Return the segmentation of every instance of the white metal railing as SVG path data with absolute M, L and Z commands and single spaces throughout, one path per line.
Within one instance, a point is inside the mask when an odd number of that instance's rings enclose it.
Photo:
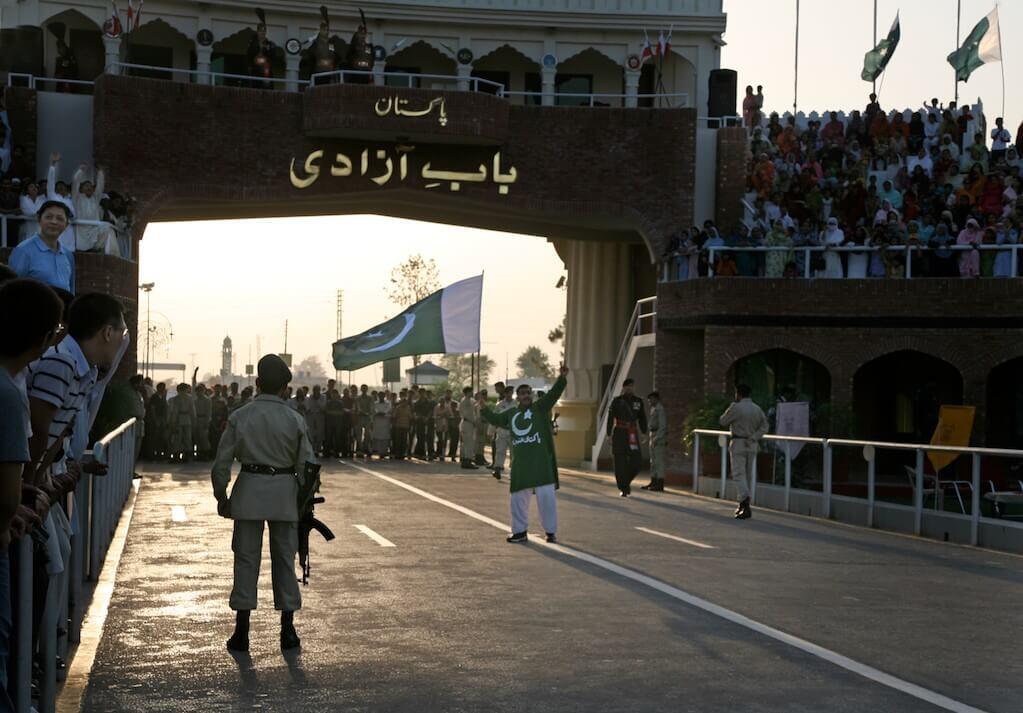
M 710 128 L 739 127 L 744 127 L 744 118 L 740 115 L 729 115 L 718 117 L 702 116 L 698 117 L 698 126 L 702 126 L 706 125 Z
M 597 106 L 596 102 L 605 99 L 619 100 L 620 105 L 624 105 L 625 100 L 634 98 L 638 100 L 653 99 L 679 100 L 676 107 L 684 107 L 688 105 L 688 93 L 676 93 L 642 94 L 630 95 L 622 93 L 583 93 L 553 92 L 505 91 L 504 97 L 514 97 L 537 98 L 541 104 L 544 98 L 551 98 L 556 103 L 559 98 L 574 98 L 587 100 L 585 104 L 573 104 L 569 106 L 580 106 L 585 105 L 591 107 Z
M 7 79 L 7 86 L 11 87 L 20 86 L 32 89 L 38 89 L 40 84 L 68 84 L 74 86 L 85 86 L 92 87 L 96 83 L 92 80 L 80 80 L 49 77 L 41 77 L 27 73 L 9 73 Z
M 93 458 L 108 467 L 107 474 L 100 476 L 84 473 L 69 500 L 51 503 L 53 508 L 64 506 L 77 519 L 77 529 L 71 538 L 71 554 L 66 571 L 51 581 L 39 633 L 39 657 L 41 672 L 38 684 L 39 699 L 33 707 L 41 713 L 55 712 L 57 680 L 55 661 L 58 655 L 68 656 L 68 643 L 78 643 L 87 599 L 86 582 L 96 581 L 130 490 L 134 469 L 136 419 L 132 418 L 94 445 Z M 12 592 L 19 614 L 13 629 L 10 652 L 15 664 L 9 688 L 17 713 L 29 713 L 33 708 L 31 685 L 33 653 L 32 649 L 33 565 L 32 537 L 27 535 L 17 542 L 18 570 L 11 574 L 17 588 Z M 57 632 L 59 621 L 68 621 L 67 636 L 60 647 Z
M 310 84 L 316 86 L 327 83 L 321 80 L 329 78 L 336 78 L 339 83 L 345 83 L 345 77 L 363 77 L 372 78 L 381 77 L 385 80 L 390 79 L 400 79 L 407 88 L 416 88 L 419 80 L 425 79 L 455 84 L 456 88 L 462 86 L 468 86 L 470 91 L 481 92 L 480 86 L 492 89 L 494 94 L 498 96 L 506 96 L 505 86 L 501 83 L 477 77 L 468 77 L 453 75 L 415 73 L 390 71 L 376 72 L 369 70 L 362 70 L 340 69 L 329 72 L 313 73 L 310 78 Z
M 975 250 L 982 252 L 1011 252 L 1010 276 L 1017 276 L 1019 271 L 1019 250 L 1023 248 L 1023 244 L 1014 243 L 999 245 L 990 244 L 970 245 L 950 245 L 935 247 L 924 245 L 894 245 L 878 246 L 856 245 L 826 246 L 715 246 L 698 249 L 683 253 L 676 252 L 665 256 L 662 260 L 666 267 L 661 272 L 661 282 L 676 281 L 671 279 L 667 268 L 670 261 L 688 259 L 693 253 L 706 252 L 708 257 L 708 277 L 715 277 L 714 262 L 718 253 L 769 253 L 773 252 L 794 253 L 802 253 L 803 261 L 803 277 L 808 279 L 813 276 L 814 271 L 811 265 L 811 255 L 815 253 L 865 253 L 894 252 L 905 253 L 904 277 L 908 279 L 913 277 L 913 261 L 914 255 L 918 256 L 939 251 L 948 251 L 952 253 L 960 253 Z M 690 275 L 692 280 L 696 275 Z
M 7 221 L 22 222 L 37 222 L 37 217 L 20 214 L 0 214 L 0 247 L 9 248 L 15 247 L 20 240 L 11 240 L 18 237 L 18 230 L 9 225 Z M 107 227 L 111 228 L 118 239 L 118 246 L 121 253 L 119 257 L 130 260 L 132 259 L 131 252 L 132 245 L 130 239 L 121 240 L 121 233 L 113 224 L 106 221 L 72 220 L 69 224 L 72 228 L 79 226 L 88 226 Z M 31 237 L 27 235 L 23 238 Z
M 174 67 L 156 66 L 121 62 L 110 62 L 103 71 L 109 74 L 120 74 L 115 70 L 126 69 L 133 69 L 145 71 L 165 73 L 170 75 L 181 74 L 192 77 L 209 78 L 214 86 L 217 79 L 229 79 L 243 81 L 254 84 L 268 84 L 290 86 L 309 85 L 307 80 L 271 77 L 267 78 L 261 76 L 245 75 L 207 70 L 194 70 Z
M 796 443 L 819 445 L 823 452 L 821 474 L 822 481 L 821 500 L 822 517 L 830 519 L 833 493 L 832 472 L 832 457 L 835 448 L 862 448 L 867 467 L 866 527 L 875 527 L 875 511 L 880 507 L 900 507 L 895 505 L 878 503 L 876 496 L 876 458 L 878 450 L 910 451 L 915 453 L 915 465 L 913 471 L 913 533 L 918 535 L 922 534 L 924 506 L 924 455 L 929 452 L 968 454 L 971 459 L 971 480 L 967 482 L 971 494 L 969 514 L 942 513 L 948 517 L 968 519 L 970 524 L 970 545 L 978 545 L 980 540 L 980 526 L 982 522 L 1018 529 L 1023 538 L 1023 524 L 983 516 L 980 511 L 981 487 L 981 461 L 983 457 L 1023 459 L 1023 450 L 950 446 L 830 438 L 772 435 L 764 435 L 762 440 L 769 443 Z M 700 476 L 700 437 L 715 437 L 721 450 L 721 466 L 719 497 L 725 498 L 728 478 L 728 446 L 732 437 L 729 431 L 707 429 L 693 429 L 693 491 L 698 493 Z M 792 465 L 793 457 L 789 448 L 779 448 L 785 459 L 783 511 L 790 511 L 792 487 Z M 932 477 L 935 483 L 934 510 L 943 509 L 944 497 L 942 485 L 955 485 L 958 494 L 958 481 L 941 481 L 936 474 Z M 754 457 L 751 476 L 750 491 L 751 504 L 756 504 L 757 466 Z
M 649 297 L 637 301 L 634 308 L 615 359 L 612 372 L 603 393 L 597 413 L 597 420 L 596 443 L 594 444 L 592 458 L 595 467 L 599 452 L 604 442 L 608 418 L 608 409 L 622 376 L 622 368 L 631 343 L 637 337 L 644 334 L 655 334 L 657 327 L 657 297 Z M 644 329 L 644 320 L 649 321 L 649 325 Z

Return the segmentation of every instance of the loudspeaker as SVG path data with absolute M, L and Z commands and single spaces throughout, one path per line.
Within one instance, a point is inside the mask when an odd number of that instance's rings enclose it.
M 737 108 L 737 71 L 728 69 L 714 69 L 709 73 L 708 113 L 709 117 L 735 116 Z

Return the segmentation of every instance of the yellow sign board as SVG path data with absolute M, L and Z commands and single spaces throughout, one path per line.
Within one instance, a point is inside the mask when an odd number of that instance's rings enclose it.
M 939 413 L 939 420 L 934 432 L 930 441 L 930 445 L 955 446 L 969 446 L 975 414 L 975 406 L 957 406 L 941 405 Z M 954 452 L 930 451 L 926 453 L 936 474 L 951 463 L 961 454 Z

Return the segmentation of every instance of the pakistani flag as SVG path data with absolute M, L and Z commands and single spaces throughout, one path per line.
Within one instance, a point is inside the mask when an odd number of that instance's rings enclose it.
M 956 71 L 957 81 L 967 82 L 972 72 L 984 64 L 1001 61 L 1001 51 L 998 12 L 997 7 L 973 28 L 958 50 L 950 54 L 947 59 Z
M 874 82 L 885 69 L 895 51 L 901 36 L 899 17 L 897 12 L 895 20 L 887 36 L 882 40 L 870 51 L 864 56 L 864 65 L 861 76 L 864 81 Z
M 479 275 L 450 285 L 411 306 L 399 315 L 360 334 L 337 341 L 333 346 L 333 362 L 336 370 L 355 370 L 385 360 L 414 355 L 439 354 L 463 354 L 480 351 L 480 319 L 483 275 Z

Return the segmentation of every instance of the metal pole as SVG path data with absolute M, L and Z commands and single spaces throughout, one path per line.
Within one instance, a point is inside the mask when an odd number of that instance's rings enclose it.
M 824 459 L 823 490 L 823 500 L 822 517 L 826 519 L 830 518 L 831 514 L 832 474 L 832 451 L 830 445 L 825 441 L 823 448 Z
M 758 451 L 753 454 L 753 461 L 751 470 L 750 505 L 756 505 L 757 478 L 757 464 L 759 449 L 758 445 Z
M 957 12 L 956 35 L 955 49 L 958 50 L 960 43 L 961 8 L 961 0 L 957 0 Z M 959 83 L 957 70 L 954 67 L 955 88 L 954 95 L 956 104 L 958 109 L 958 83 Z
M 874 0 L 873 11 L 873 41 L 872 48 L 877 48 L 877 25 L 878 11 L 877 0 Z M 872 92 L 876 95 L 877 90 L 876 81 L 876 76 L 872 83 Z
M 876 475 L 876 452 L 868 461 L 868 498 L 867 527 L 872 528 L 874 524 L 875 495 Z
M 795 35 L 795 60 L 794 83 L 793 115 L 797 114 L 798 106 L 798 69 L 799 47 L 799 31 L 800 9 L 800 0 L 796 0 L 796 12 Z
M 790 512 L 791 488 L 792 467 L 791 448 L 788 444 L 786 444 L 785 453 L 785 472 L 784 476 L 785 480 L 784 485 L 785 490 L 784 497 L 785 511 Z
M 698 485 L 700 469 L 700 434 L 694 432 L 693 437 L 694 446 L 693 465 L 693 475 L 692 490 L 694 494 L 699 492 L 698 489 Z
M 17 606 L 14 627 L 16 634 L 15 640 L 17 648 L 14 652 L 14 679 L 13 702 L 18 713 L 28 713 L 31 705 L 32 629 L 32 593 L 33 553 L 31 537 L 27 534 L 18 541 Z
M 917 448 L 916 453 L 915 480 L 914 507 L 914 534 L 920 535 L 922 531 L 923 487 L 924 452 Z M 936 487 L 935 498 L 938 498 Z
M 977 453 L 972 453 L 972 476 L 971 507 L 971 545 L 975 546 L 979 545 L 980 494 L 980 455 Z
M 720 490 L 720 499 L 726 499 L 727 457 L 727 437 L 721 436 L 719 439 L 719 445 L 721 449 L 721 459 Z

